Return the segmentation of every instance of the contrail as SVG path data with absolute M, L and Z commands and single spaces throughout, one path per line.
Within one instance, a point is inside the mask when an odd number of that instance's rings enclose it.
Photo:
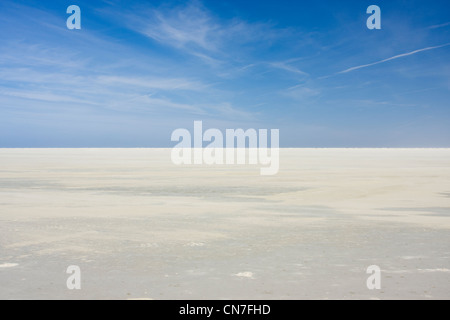
M 363 68 L 364 68 L 379 64 L 389 61 L 408 56 L 421 52 L 444 47 L 450 45 L 450 43 L 448 43 L 443 45 L 438 46 L 430 47 L 425 48 L 416 50 L 411 52 L 398 55 L 379 61 L 372 63 L 358 66 L 347 69 L 343 71 L 341 71 L 335 74 L 341 74 L 346 73 Z

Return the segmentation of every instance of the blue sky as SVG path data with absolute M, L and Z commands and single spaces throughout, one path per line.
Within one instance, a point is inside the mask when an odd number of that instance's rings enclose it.
M 279 128 L 281 147 L 450 147 L 450 1 L 381 1 L 289 1 L 285 0 L 207 1 L 15 1 L 1 0 L 0 5 L 0 147 L 173 147 L 170 136 L 176 128 L 192 129 L 194 120 L 203 120 L 204 128 Z M 380 6 L 382 13 L 382 30 L 368 30 L 366 8 L 372 4 Z M 74 3 L 81 8 L 82 30 L 68 30 L 66 8 Z

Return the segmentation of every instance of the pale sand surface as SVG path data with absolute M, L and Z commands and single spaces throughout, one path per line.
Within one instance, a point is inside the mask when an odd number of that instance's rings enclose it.
M 174 166 L 170 159 L 170 149 L 0 149 L 0 299 L 249 299 L 409 299 L 450 299 L 450 149 L 281 149 L 279 175 L 259 176 L 259 166 Z M 82 290 L 72 292 L 66 288 L 66 267 L 78 264 L 82 273 Z M 373 292 L 366 287 L 366 268 L 377 264 L 382 270 L 382 288 Z

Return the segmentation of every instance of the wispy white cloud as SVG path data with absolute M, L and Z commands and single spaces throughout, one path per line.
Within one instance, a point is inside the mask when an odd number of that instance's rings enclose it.
M 42 51 L 40 46 L 18 44 L 13 47 L 17 54 L 13 55 L 9 51 L 0 53 L 0 99 L 5 109 L 8 105 L 15 107 L 9 111 L 19 114 L 24 111 L 41 110 L 52 110 L 56 112 L 72 113 L 71 108 L 88 112 L 96 112 L 103 110 L 144 114 L 154 114 L 165 115 L 170 114 L 199 115 L 206 117 L 217 116 L 223 119 L 235 117 L 246 117 L 250 115 L 227 102 L 227 93 L 213 88 L 211 84 L 207 84 L 200 80 L 180 77 L 176 72 L 162 76 L 161 72 L 147 75 L 136 75 L 136 73 L 126 71 L 128 66 L 126 56 L 123 64 L 118 60 L 113 62 L 119 67 L 112 67 L 107 63 L 101 68 L 91 69 L 88 61 L 78 59 L 76 54 L 66 55 L 66 51 L 55 47 L 49 47 Z M 204 95 L 208 93 L 215 92 L 219 97 L 220 103 L 213 101 L 208 105 L 209 98 Z M 48 59 L 54 58 L 55 65 L 52 66 Z M 131 60 L 131 64 L 136 63 Z
M 342 74 L 351 72 L 360 69 L 380 64 L 390 61 L 408 56 L 409 56 L 422 52 L 440 48 L 445 47 L 450 45 L 450 43 L 447 43 L 442 45 L 430 47 L 425 48 L 402 54 L 397 55 L 389 58 L 378 61 L 373 63 L 352 67 L 337 73 L 335 74 Z
M 309 74 L 285 62 L 272 62 L 274 63 L 270 63 L 270 66 L 283 70 L 294 73 L 300 75 L 305 76 L 309 76 Z
M 295 100 L 302 101 L 303 101 L 316 97 L 320 94 L 319 90 L 306 85 L 307 84 L 301 84 L 286 89 L 286 90 L 282 91 L 281 94 Z
M 184 103 L 180 103 L 174 102 L 167 98 L 158 98 L 154 97 L 150 94 L 145 95 L 141 95 L 125 101 L 112 102 L 111 107 L 122 110 L 126 109 L 130 110 L 149 111 L 153 111 L 164 110 L 168 108 L 173 110 L 184 111 L 195 114 L 207 114 L 207 112 L 201 108 L 197 106 Z
M 216 111 L 216 113 L 222 117 L 226 117 L 231 118 L 238 119 L 242 120 L 243 119 L 249 120 L 247 119 L 254 119 L 256 114 L 254 112 L 250 112 L 239 109 L 235 107 L 230 103 L 226 102 L 224 102 L 218 105 L 212 105 L 211 108 Z
M 428 27 L 428 29 L 435 29 L 445 27 L 450 26 L 450 22 L 446 22 L 446 23 L 434 25 Z
M 148 90 L 148 89 L 165 90 L 181 90 L 202 91 L 209 87 L 201 82 L 178 78 L 163 78 L 159 77 L 149 78 L 145 78 L 125 76 L 99 76 L 98 80 L 101 84 L 110 85 L 127 85 L 131 86 L 138 87 Z
M 140 32 L 160 42 L 167 43 L 174 46 L 179 47 L 187 46 L 192 44 L 199 47 L 210 51 L 216 49 L 214 38 L 211 36 L 218 31 L 219 26 L 215 25 L 211 18 L 206 11 L 197 6 L 189 5 L 187 7 L 167 12 L 152 10 L 147 23 L 143 23 L 140 27 Z
M 220 18 L 213 14 L 198 1 L 190 1 L 183 5 L 168 8 L 164 6 L 159 8 L 144 8 L 138 12 L 131 12 L 123 13 L 121 20 L 128 28 L 162 44 L 199 58 L 208 65 L 228 67 L 231 62 L 245 55 L 245 52 L 253 50 L 255 45 L 269 47 L 290 33 L 289 29 L 276 28 L 273 24 L 264 22 L 247 22 L 238 18 L 228 19 Z M 255 62 L 251 60 L 248 64 Z M 252 46 L 245 46 L 252 43 Z
M 13 90 L 0 90 L 0 95 L 6 96 L 10 96 L 30 100 L 35 100 L 48 102 L 71 103 L 98 105 L 90 100 L 86 100 L 74 98 L 66 95 L 58 94 L 51 92 L 34 91 L 26 90 L 19 91 Z

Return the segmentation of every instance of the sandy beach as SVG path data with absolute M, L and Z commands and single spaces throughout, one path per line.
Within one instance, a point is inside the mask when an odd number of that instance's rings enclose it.
M 0 299 L 310 299 L 450 299 L 450 149 L 281 149 L 280 154 L 280 170 L 276 176 L 260 176 L 258 166 L 175 166 L 170 159 L 170 149 L 0 149 Z M 66 268 L 75 264 L 81 268 L 81 290 L 68 290 Z M 378 265 L 382 271 L 380 290 L 368 290 L 366 268 L 372 265 Z

